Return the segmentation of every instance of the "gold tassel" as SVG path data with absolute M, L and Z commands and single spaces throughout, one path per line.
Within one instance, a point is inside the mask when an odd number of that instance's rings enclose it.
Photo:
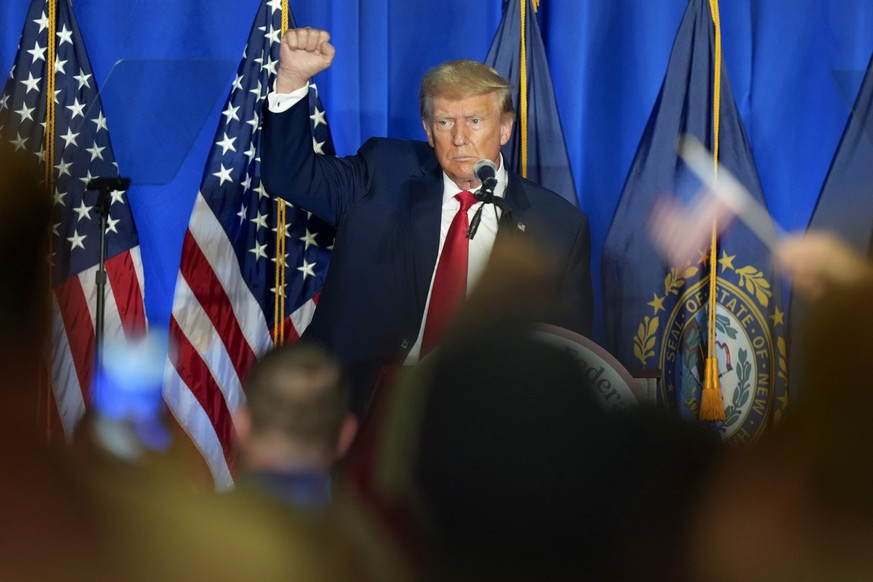
M 725 416 L 720 386 L 718 366 L 718 361 L 716 357 L 708 357 L 706 360 L 704 376 L 704 382 L 699 415 L 699 420 L 708 421 L 725 420 Z

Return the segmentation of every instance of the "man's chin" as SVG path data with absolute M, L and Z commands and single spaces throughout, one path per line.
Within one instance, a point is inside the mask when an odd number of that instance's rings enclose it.
M 453 182 L 460 188 L 469 190 L 475 188 L 474 184 L 476 183 L 475 179 L 472 175 L 466 176 L 459 176 L 455 175 L 454 177 L 450 176 Z
M 467 182 L 475 180 L 473 169 L 475 162 L 467 164 L 453 164 L 447 169 L 446 173 L 453 177 L 457 181 L 465 181 Z

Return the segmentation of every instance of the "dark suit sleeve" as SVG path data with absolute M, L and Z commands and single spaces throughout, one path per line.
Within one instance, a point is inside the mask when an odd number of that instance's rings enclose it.
M 359 199 L 366 195 L 369 177 L 366 164 L 359 155 L 342 158 L 314 153 L 313 146 L 308 101 L 304 99 L 287 111 L 280 113 L 272 113 L 265 107 L 263 112 L 261 160 L 261 173 L 264 186 L 269 193 L 280 197 L 312 213 L 331 225 L 337 226 L 344 215 Z
M 563 327 L 582 334 L 587 337 L 592 337 L 593 331 L 593 294 L 590 261 L 591 257 L 590 232 L 587 216 L 583 215 L 570 251 L 569 256 L 560 290 L 561 298 L 565 311 Z

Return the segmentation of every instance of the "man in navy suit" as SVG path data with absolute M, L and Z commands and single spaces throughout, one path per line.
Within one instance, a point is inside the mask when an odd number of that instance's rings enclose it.
M 557 266 L 554 284 L 556 299 L 563 307 L 550 322 L 589 336 L 592 328 L 592 298 L 590 268 L 590 238 L 587 217 L 561 197 L 507 170 L 499 150 L 511 136 L 514 117 L 510 83 L 488 66 L 474 61 L 451 61 L 429 71 L 421 82 L 421 116 L 428 142 L 377 138 L 369 139 L 355 155 L 343 158 L 314 154 L 307 100 L 309 78 L 331 66 L 335 53 L 328 32 L 307 28 L 290 29 L 283 38 L 277 79 L 263 119 L 262 176 L 267 190 L 309 211 L 337 228 L 333 255 L 316 313 L 305 334 L 336 354 L 352 380 L 352 409 L 360 414 L 385 363 L 415 363 L 430 347 L 421 345 L 426 332 L 437 264 L 452 222 L 461 207 L 457 197 L 481 187 L 473 168 L 481 160 L 490 160 L 496 168 L 495 204 L 477 203 L 467 211 L 469 220 L 482 206 L 480 227 L 469 244 L 466 289 L 472 290 L 483 271 L 498 235 L 527 238 L 544 249 L 545 257 Z

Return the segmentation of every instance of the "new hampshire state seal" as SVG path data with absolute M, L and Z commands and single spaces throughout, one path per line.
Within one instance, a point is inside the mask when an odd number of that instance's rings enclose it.
M 784 314 L 774 303 L 773 288 L 763 273 L 752 265 L 734 267 L 735 257 L 723 252 L 720 260 L 716 291 L 716 354 L 726 420 L 713 423 L 723 439 L 733 444 L 743 444 L 756 440 L 771 422 L 778 421 L 787 404 L 787 365 L 784 335 Z M 663 294 L 654 293 L 651 315 L 644 316 L 634 340 L 634 356 L 645 366 L 651 366 L 655 359 L 662 372 L 659 400 L 686 418 L 697 418 L 708 347 L 706 343 L 709 309 L 709 282 L 706 276 L 692 283 L 701 273 L 700 266 L 690 265 L 682 269 L 671 269 L 665 278 Z M 707 263 L 704 255 L 698 263 Z

